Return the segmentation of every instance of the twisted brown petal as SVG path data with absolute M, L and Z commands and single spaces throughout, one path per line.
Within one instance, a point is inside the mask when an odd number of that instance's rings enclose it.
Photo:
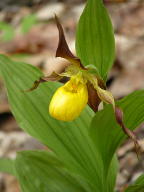
M 72 63 L 80 66 L 83 68 L 85 67 L 81 64 L 81 63 L 80 59 L 73 55 L 73 54 L 70 50 L 66 41 L 63 28 L 57 16 L 55 14 L 55 19 L 59 33 L 59 40 L 58 47 L 56 53 L 56 57 L 61 57 L 66 59 Z
M 50 81 L 58 81 L 62 79 L 63 77 L 60 76 L 54 72 L 49 76 L 43 77 L 41 77 L 33 83 L 33 85 L 30 89 L 26 90 L 25 91 L 25 92 L 29 92 L 34 90 L 38 88 L 36 87 L 38 87 L 40 83 L 42 83 Z
M 132 131 L 126 127 L 123 121 L 123 113 L 122 109 L 118 108 L 120 107 L 115 107 L 115 115 L 117 123 L 120 125 L 126 135 L 131 139 L 132 139 L 132 142 L 133 140 L 135 146 L 135 150 L 137 154 L 137 157 L 139 157 L 140 152 L 142 152 L 141 148 L 135 135 L 133 131 Z

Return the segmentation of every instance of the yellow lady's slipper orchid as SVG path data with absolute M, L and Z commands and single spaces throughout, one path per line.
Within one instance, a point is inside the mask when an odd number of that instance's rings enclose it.
M 67 121 L 71 121 L 78 117 L 86 105 L 88 101 L 88 92 L 86 83 L 82 82 L 80 79 L 74 78 L 72 77 L 65 85 L 57 89 L 54 95 L 53 96 L 49 106 L 49 112 L 51 116 L 58 120 Z

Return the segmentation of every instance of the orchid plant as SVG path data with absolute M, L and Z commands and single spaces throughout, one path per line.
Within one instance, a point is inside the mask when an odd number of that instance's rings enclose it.
M 76 56 L 71 52 L 66 41 L 63 28 L 56 15 L 55 19 L 59 33 L 59 42 L 55 57 L 61 57 L 68 60 L 69 64 L 62 73 L 59 74 L 54 71 L 51 75 L 45 77 L 39 69 L 31 65 L 24 63 L 12 61 L 6 56 L 0 54 L 0 71 L 7 88 L 8 97 L 11 109 L 20 127 L 48 147 L 48 150 L 36 151 L 24 151 L 18 152 L 15 160 L 4 159 L 0 159 L 0 170 L 15 175 L 19 181 L 22 192 L 108 192 L 115 192 L 116 179 L 118 171 L 118 162 L 116 152 L 121 143 L 128 137 L 134 142 L 136 151 L 138 156 L 141 150 L 133 130 L 143 122 L 144 118 L 144 109 L 143 105 L 144 101 L 144 90 L 135 91 L 121 100 L 116 101 L 111 93 L 106 89 L 106 84 L 108 73 L 113 64 L 115 56 L 115 45 L 113 28 L 107 11 L 103 4 L 102 0 L 87 0 L 87 3 L 81 16 L 77 27 L 76 38 Z M 134 182 L 136 183 L 129 186 L 124 186 L 121 191 L 130 192 L 144 192 L 144 174 Z M 101 102 L 103 105 L 102 109 L 98 109 Z

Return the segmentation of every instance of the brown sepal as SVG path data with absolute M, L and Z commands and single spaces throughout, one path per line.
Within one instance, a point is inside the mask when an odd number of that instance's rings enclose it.
M 98 96 L 97 92 L 94 88 L 92 84 L 88 83 L 87 82 L 88 94 L 88 104 L 94 112 L 97 112 L 98 111 L 98 107 L 101 101 L 99 97 Z
M 106 90 L 106 86 L 103 80 L 97 76 L 98 83 L 99 87 L 105 90 Z
M 97 112 L 98 111 L 98 107 L 101 101 L 101 100 L 98 95 L 96 90 L 91 83 L 87 83 L 88 93 L 88 104 L 94 112 Z M 103 89 L 106 89 L 106 87 L 103 80 L 98 77 L 97 78 L 99 87 Z
M 63 77 L 60 76 L 54 72 L 49 76 L 43 77 L 41 77 L 33 83 L 33 85 L 30 89 L 26 90 L 25 91 L 25 92 L 29 92 L 34 90 L 38 87 L 40 83 L 42 83 L 50 81 L 60 81 Z
M 85 69 L 83 65 L 81 63 L 80 59 L 73 55 L 73 54 L 70 50 L 66 41 L 63 28 L 57 16 L 55 14 L 55 19 L 59 33 L 59 40 L 58 47 L 56 53 L 56 57 L 61 57 L 66 59 L 72 63 L 82 67 L 84 69 Z
M 133 131 L 132 131 L 126 127 L 123 121 L 123 113 L 122 109 L 116 106 L 115 109 L 115 115 L 117 123 L 119 124 L 125 134 L 134 142 L 135 148 L 136 153 L 138 158 L 139 158 L 139 155 L 142 151 L 137 139 Z

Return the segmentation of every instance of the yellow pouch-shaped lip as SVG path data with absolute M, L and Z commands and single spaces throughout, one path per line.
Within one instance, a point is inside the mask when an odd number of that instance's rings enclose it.
M 78 117 L 86 105 L 88 101 L 88 95 L 87 86 L 86 84 L 79 81 L 80 82 L 76 82 L 76 81 L 72 79 L 69 81 L 63 86 L 57 89 L 54 95 L 53 96 L 49 106 L 49 112 L 51 116 L 58 120 L 65 121 L 71 121 Z

